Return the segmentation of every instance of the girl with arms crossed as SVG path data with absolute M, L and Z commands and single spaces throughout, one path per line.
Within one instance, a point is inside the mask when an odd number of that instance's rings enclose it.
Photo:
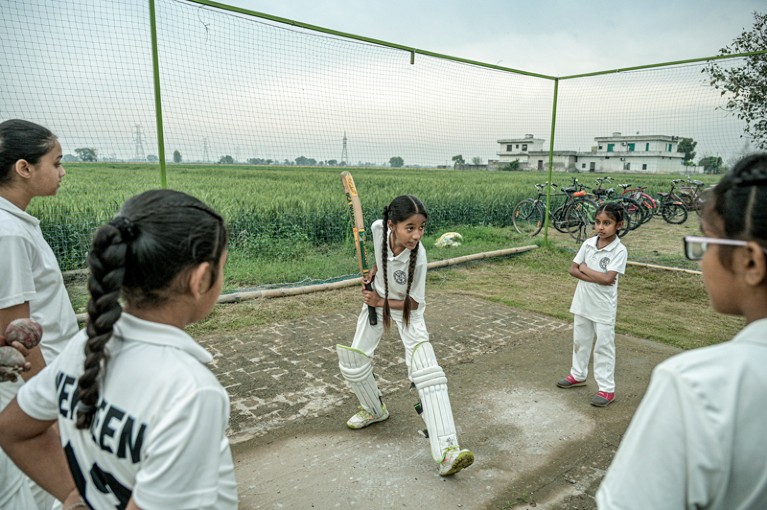
M 230 412 L 227 393 L 205 365 L 213 358 L 183 330 L 188 325 L 208 316 L 221 292 L 228 237 L 221 216 L 193 197 L 170 189 L 144 192 L 128 200 L 115 218 L 96 232 L 89 256 L 89 319 L 87 328 L 74 337 L 62 354 L 20 390 L 17 398 L 0 415 L 0 445 L 21 469 L 69 508 L 116 509 L 236 509 L 237 495 L 231 451 L 225 434 Z M 51 424 L 58 422 L 60 441 Z
M 624 274 L 627 260 L 627 251 L 617 235 L 623 224 L 624 210 L 619 204 L 608 203 L 598 207 L 595 219 L 597 235 L 585 241 L 572 262 L 569 273 L 578 280 L 570 311 L 574 316 L 572 367 L 569 375 L 557 382 L 559 388 L 573 388 L 585 385 L 594 337 L 596 341 L 594 348 L 594 370 L 598 391 L 591 401 L 592 405 L 602 407 L 609 405 L 615 398 L 614 370 L 615 366 L 615 321 L 617 306 L 618 274 Z
M 352 429 L 360 429 L 387 419 L 389 414 L 373 375 L 372 359 L 385 329 L 394 321 L 397 326 L 404 346 L 409 378 L 417 390 L 420 400 L 417 406 L 426 424 L 433 458 L 439 463 L 439 475 L 450 476 L 471 465 L 475 459 L 471 451 L 460 448 L 447 389 L 447 379 L 436 359 L 424 321 L 427 260 L 425 251 L 420 241 L 428 214 L 420 199 L 410 195 L 396 197 L 384 210 L 383 220 L 377 220 L 371 225 L 376 263 L 370 273 L 373 290 L 363 290 L 364 301 L 351 347 L 337 344 L 340 371 L 360 401 L 360 411 L 348 420 L 347 426 Z M 379 319 L 377 325 L 371 326 L 368 320 L 368 306 L 376 307 Z
M 702 236 L 684 237 L 685 255 L 700 262 L 705 286 L 713 308 L 720 313 L 743 316 L 746 325 L 732 340 L 679 354 L 661 363 L 654 369 L 648 389 L 630 424 L 597 494 L 598 507 L 606 509 L 704 509 L 738 510 L 767 508 L 767 448 L 763 437 L 766 423 L 767 365 L 767 152 L 748 155 L 738 162 L 705 199 L 702 217 Z

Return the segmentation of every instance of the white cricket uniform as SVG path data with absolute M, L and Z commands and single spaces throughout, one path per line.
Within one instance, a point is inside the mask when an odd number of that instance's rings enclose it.
M 425 286 L 427 267 L 427 258 L 422 242 L 418 249 L 412 284 L 408 295 L 419 304 L 418 308 L 411 310 L 408 327 L 403 323 L 401 310 L 391 310 L 391 317 L 397 326 L 405 349 L 405 357 L 408 370 L 410 370 L 413 349 L 418 343 L 430 340 L 424 319 L 425 301 Z M 388 242 L 387 244 L 388 299 L 404 300 L 406 295 L 411 250 L 406 248 L 395 257 Z M 368 307 L 364 303 L 358 319 L 356 332 L 351 347 L 361 351 L 372 358 L 383 334 L 383 307 L 377 307 L 378 323 L 372 327 L 368 321 Z M 383 220 L 376 220 L 371 226 L 377 271 L 372 286 L 382 298 L 385 293 L 383 263 L 381 248 L 383 237 Z
M 0 309 L 7 308 L 29 302 L 30 317 L 42 325 L 43 331 L 40 347 L 46 363 L 51 363 L 78 330 L 76 317 L 66 290 L 58 262 L 52 250 L 42 235 L 38 220 L 4 198 L 0 197 L 0 294 Z M 53 499 L 25 477 L 1 449 L 0 452 L 0 508 L 35 508 L 27 505 L 29 494 L 34 494 L 38 507 L 48 509 Z M 0 410 L 6 407 L 23 384 L 21 378 L 15 383 L 6 382 L 0 383 Z
M 571 374 L 575 379 L 581 381 L 587 379 L 592 346 L 596 335 L 596 345 L 594 345 L 594 375 L 600 391 L 615 392 L 614 374 L 615 360 L 615 336 L 614 327 L 617 310 L 618 290 L 618 276 L 613 285 L 604 285 L 578 280 L 570 310 L 574 314 L 573 347 Z M 584 242 L 573 260 L 577 264 L 585 263 L 590 269 L 607 273 L 613 271 L 624 275 L 627 261 L 627 250 L 618 237 L 603 249 L 597 249 L 598 236 L 594 236 Z
M 79 333 L 56 360 L 21 388 L 18 395 L 19 407 L 32 418 L 43 420 L 58 420 L 62 441 L 78 490 L 92 508 L 125 508 L 131 496 L 142 510 L 165 509 L 236 509 L 238 502 L 232 455 L 225 432 L 229 418 L 230 408 L 228 395 L 211 371 L 203 364 L 212 361 L 212 356 L 182 330 L 168 325 L 145 321 L 123 312 L 107 347 L 110 356 L 101 388 L 99 407 L 89 430 L 76 429 L 77 382 L 83 371 L 85 331 Z
M 728 342 L 679 354 L 659 364 L 654 370 L 649 387 L 629 426 L 610 467 L 597 493 L 598 507 L 605 509 L 681 509 L 738 510 L 767 508 L 767 449 L 764 438 L 767 409 L 765 398 L 767 391 L 767 318 L 749 324 Z

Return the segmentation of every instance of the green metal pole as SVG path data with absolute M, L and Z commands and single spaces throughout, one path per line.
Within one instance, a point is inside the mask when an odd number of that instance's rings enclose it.
M 554 85 L 553 100 L 551 124 L 550 139 L 549 157 L 545 213 L 544 236 L 544 246 L 548 246 L 548 233 L 550 220 L 550 216 L 549 212 L 551 207 L 551 187 L 553 171 L 553 153 L 556 121 L 556 117 L 558 96 L 558 87 L 559 79 L 554 79 Z
M 161 95 L 160 81 L 159 58 L 157 40 L 156 21 L 155 4 L 154 0 L 149 0 L 149 7 L 153 66 L 154 88 L 158 151 L 160 167 L 161 187 L 167 188 L 166 166 L 164 142 L 164 132 L 162 116 Z

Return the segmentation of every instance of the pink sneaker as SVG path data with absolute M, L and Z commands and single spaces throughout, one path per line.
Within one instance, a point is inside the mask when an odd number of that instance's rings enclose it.
M 582 386 L 586 385 L 586 381 L 579 381 L 575 379 L 572 375 L 569 375 L 564 378 L 558 381 L 556 385 L 561 388 L 570 388 Z
M 591 401 L 591 405 L 599 407 L 606 407 L 615 400 L 615 392 L 610 392 L 598 391 L 592 399 Z

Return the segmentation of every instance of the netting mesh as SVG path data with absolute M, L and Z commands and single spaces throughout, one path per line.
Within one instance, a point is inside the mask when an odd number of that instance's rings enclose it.
M 511 213 L 516 202 L 535 193 L 534 183 L 546 180 L 546 172 L 455 171 L 472 167 L 498 169 L 514 159 L 498 141 L 532 134 L 548 152 L 555 88 L 554 81 L 318 32 L 184 0 L 157 0 L 156 25 L 167 185 L 199 196 L 225 214 L 233 236 L 228 273 L 234 285 L 244 286 L 340 277 L 356 271 L 338 172 L 353 165 L 369 224 L 396 194 L 417 193 L 430 209 L 428 228 L 435 235 L 448 229 L 489 227 L 499 231 L 477 231 L 478 250 L 531 242 L 513 231 Z M 0 6 L 0 35 L 4 71 L 0 76 L 0 119 L 23 118 L 45 125 L 60 136 L 68 174 L 58 196 L 35 200 L 29 211 L 41 219 L 44 232 L 65 270 L 83 267 L 92 229 L 113 215 L 127 196 L 162 185 L 153 77 L 151 26 L 148 3 L 129 0 L 5 0 Z M 558 81 L 555 150 L 577 154 L 559 170 L 588 171 L 582 155 L 614 133 L 690 137 L 698 142 L 698 154 L 731 158 L 744 148 L 739 121 L 719 108 L 724 100 L 706 81 L 702 63 Z M 549 159 L 539 154 L 528 163 L 535 170 L 537 158 L 546 169 Z M 659 192 L 669 179 L 648 181 Z M 676 154 L 678 173 L 689 172 Z M 564 181 L 571 176 L 555 174 L 554 181 Z M 720 65 L 740 65 L 738 58 Z

